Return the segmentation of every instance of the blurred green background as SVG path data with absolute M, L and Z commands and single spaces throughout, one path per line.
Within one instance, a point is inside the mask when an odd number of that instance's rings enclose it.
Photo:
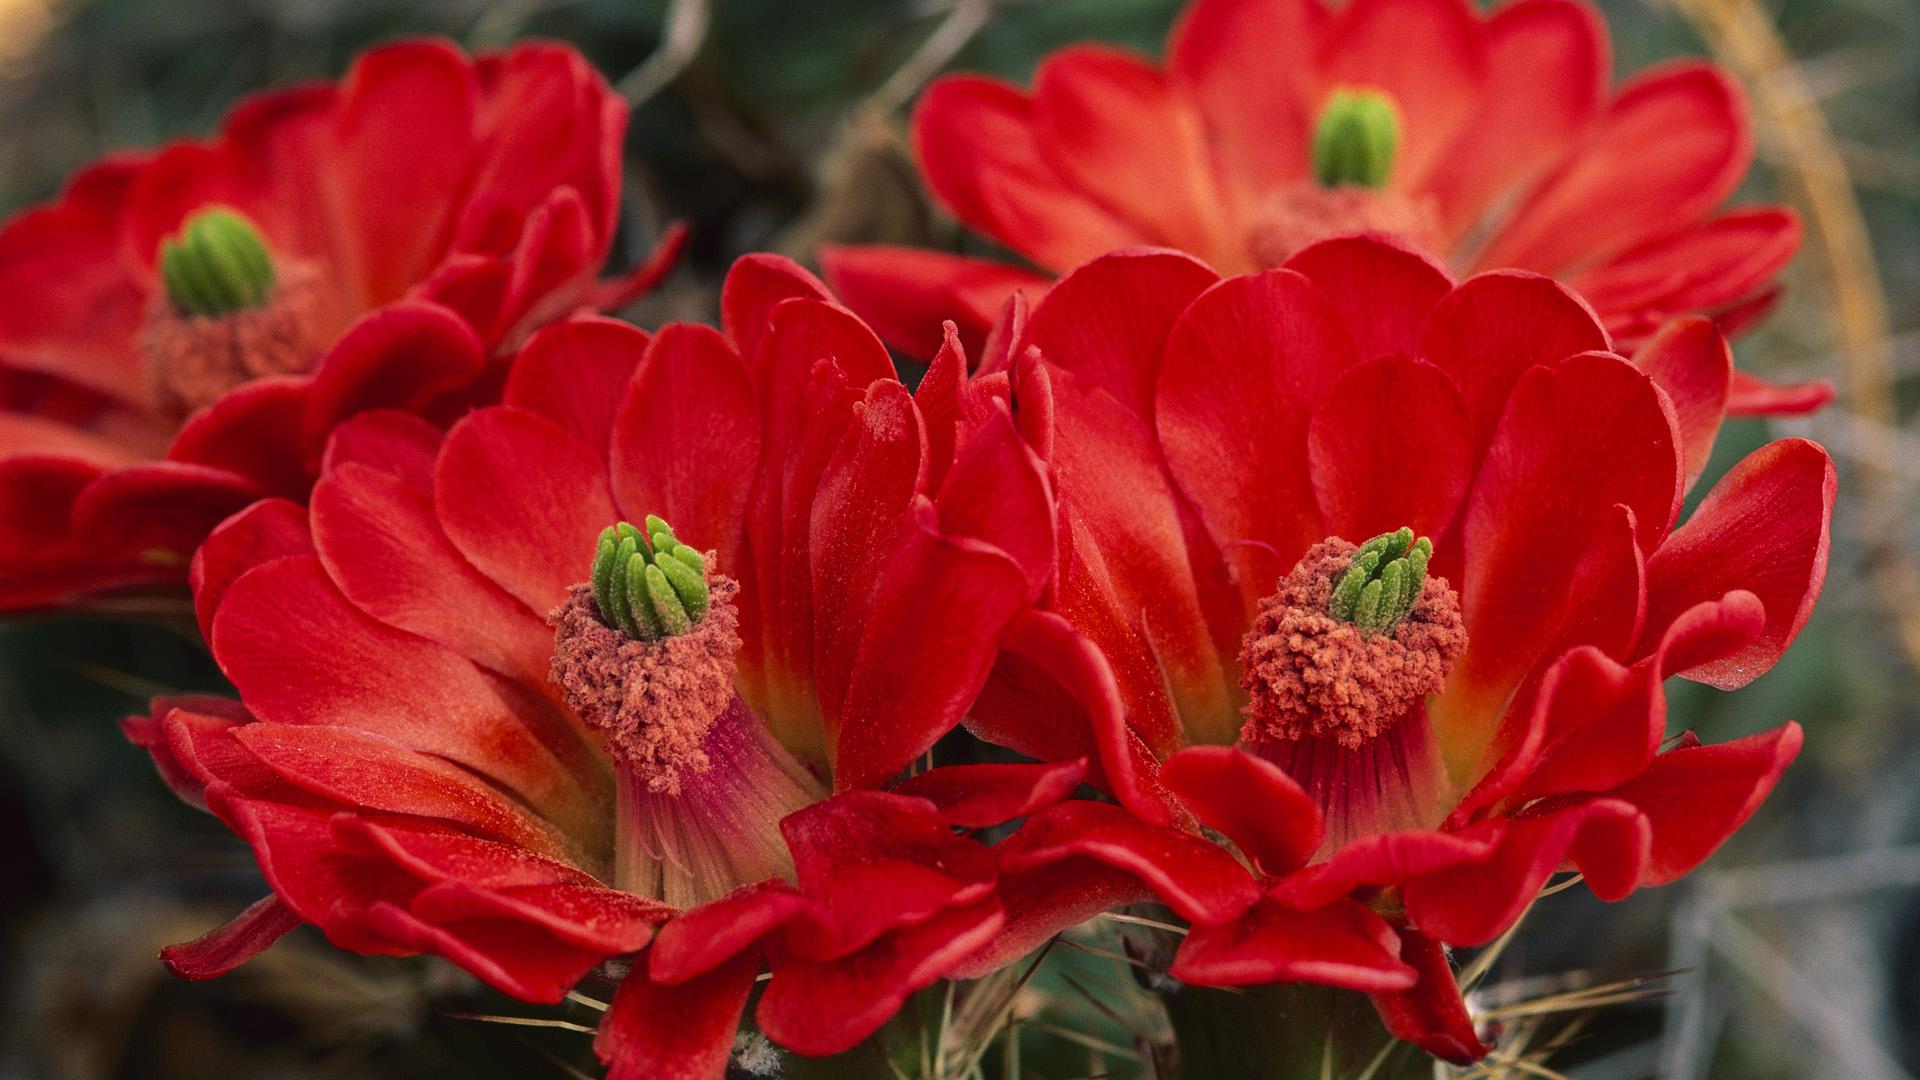
M 1544 900 L 1494 971 L 1498 986 L 1516 995 L 1671 969 L 1666 998 L 1601 1011 L 1554 1065 L 1574 1077 L 1920 1077 L 1920 695 L 1896 620 L 1920 615 L 1898 586 L 1901 561 L 1920 548 L 1920 430 L 1912 421 L 1920 367 L 1920 4 L 1914 0 L 1769 0 L 1762 9 L 1797 63 L 1793 70 L 1743 71 L 1761 100 L 1819 106 L 1864 215 L 1880 280 L 1832 268 L 1816 221 L 1781 310 L 1737 349 L 1743 366 L 1778 378 L 1833 376 L 1842 388 L 1837 409 L 1807 422 L 1730 424 L 1708 478 L 1778 434 L 1809 434 L 1831 446 L 1843 472 L 1827 593 L 1798 645 L 1770 675 L 1733 696 L 1676 683 L 1672 719 L 1714 741 L 1799 719 L 1808 747 L 1768 806 L 1710 865 L 1684 883 L 1607 907 L 1574 890 Z M 0 0 L 0 212 L 50 196 L 72 170 L 105 151 L 207 132 L 237 96 L 260 87 L 334 75 L 364 45 L 404 34 L 443 33 L 478 49 L 533 35 L 575 43 L 613 79 L 652 86 L 632 117 L 620 260 L 638 259 L 667 220 L 692 224 L 692 253 L 666 289 L 629 314 L 644 323 L 708 315 L 727 262 L 752 249 L 803 254 L 822 239 L 964 244 L 927 203 L 905 154 L 901 119 L 936 31 L 978 28 L 944 64 L 1025 78 L 1044 51 L 1092 37 L 1156 52 L 1178 6 L 1171 0 L 718 0 L 709 5 L 638 0 Z M 303 930 L 236 975 L 208 985 L 174 982 L 153 957 L 159 945 L 199 934 L 260 894 L 246 851 L 210 819 L 175 802 L 115 723 L 156 691 L 222 686 L 200 648 L 162 625 L 100 620 L 18 620 L 0 624 L 0 1077 L 412 1077 L 577 1075 L 590 1059 L 582 1033 L 481 1022 L 456 1013 L 536 1014 L 440 964 L 346 957 Z M 1125 1045 L 1128 1007 L 1124 978 L 1079 954 L 1032 984 L 1021 1009 Z M 1717 44 L 1666 3 L 1606 0 L 1618 75 Z M 1029 1076 L 1133 1075 L 1127 1060 L 1032 1027 L 1021 1038 Z M 1762 116 L 1758 165 L 1741 198 L 1802 202 L 1794 131 Z M 1839 289 L 1880 291 L 1891 330 L 1848 342 L 1836 329 Z M 645 68 L 669 37 L 697 46 Z

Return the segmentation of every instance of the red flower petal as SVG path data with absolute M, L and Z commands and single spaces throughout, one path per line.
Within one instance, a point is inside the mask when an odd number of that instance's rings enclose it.
M 1067 801 L 1035 815 L 1015 834 L 996 848 L 1006 869 L 1016 873 L 1071 859 L 1086 859 L 1131 874 L 1151 888 L 1174 911 L 1192 922 L 1220 923 L 1233 918 L 1252 904 L 1258 894 L 1252 878 L 1234 859 L 1209 841 L 1168 828 L 1146 824 L 1118 807 L 1089 801 Z
M 1786 208 L 1766 207 L 1727 213 L 1681 231 L 1636 246 L 1573 278 L 1571 284 L 1591 303 L 1609 314 L 1610 325 L 1623 332 L 1656 322 L 1665 314 L 1686 311 L 1716 311 L 1758 296 L 1791 259 L 1799 247 L 1801 232 L 1798 218 Z
M 616 498 L 628 518 L 636 522 L 653 513 L 672 523 L 677 537 L 701 550 L 718 550 L 720 573 L 740 574 L 742 524 L 760 448 L 760 407 L 740 358 L 716 331 L 678 323 L 659 332 L 625 391 L 613 429 L 610 473 Z M 595 433 L 574 428 L 576 434 L 590 437 Z
M 1481 446 L 1489 440 L 1522 374 L 1534 365 L 1552 363 L 1582 352 L 1607 350 L 1610 342 L 1594 315 L 1581 299 L 1551 279 L 1514 272 L 1493 272 L 1470 278 L 1434 307 L 1420 333 L 1420 355 L 1447 373 L 1458 387 L 1472 417 Z
M 955 322 L 970 354 L 978 357 L 1002 304 L 1017 290 L 1025 290 L 1035 301 L 1048 291 L 1049 279 L 1009 265 L 931 250 L 883 245 L 844 246 L 823 245 L 817 253 L 824 271 L 835 292 L 890 345 L 913 357 L 931 357 L 942 347 L 942 322 Z
M 1651 851 L 1639 884 L 1660 885 L 1676 880 L 1700 864 L 1751 816 L 1798 753 L 1804 738 L 1800 726 L 1791 722 L 1779 728 L 1720 745 L 1685 747 L 1658 756 L 1639 776 L 1608 794 L 1633 805 L 1648 821 L 1652 834 Z
M 375 311 L 355 323 L 325 355 L 314 372 L 304 409 L 303 436 L 316 458 L 329 430 L 354 413 L 379 408 L 418 411 L 445 393 L 468 386 L 484 367 L 485 358 L 479 338 L 466 321 L 442 305 L 406 300 Z
M 1821 447 L 1805 440 L 1791 439 L 1774 442 L 1748 456 L 1716 484 L 1686 523 L 1648 559 L 1648 616 L 1637 652 L 1644 655 L 1679 615 L 1695 604 L 1740 588 L 1755 593 L 1766 607 L 1767 627 L 1759 639 L 1741 651 L 1683 671 L 1684 676 L 1725 689 L 1741 687 L 1767 670 L 1793 640 L 1811 612 L 1825 576 L 1836 477 L 1831 460 Z
M 335 724 L 386 736 L 409 748 L 445 757 L 496 780 L 561 821 L 590 820 L 589 799 L 554 748 L 581 745 L 568 720 L 520 698 L 505 698 L 472 663 L 448 650 L 370 619 L 339 594 L 316 558 L 297 556 L 262 564 L 233 583 L 215 617 L 211 640 L 215 654 L 251 709 L 263 719 L 299 724 Z M 285 603 L 288 595 L 303 598 L 297 606 Z
M 1078 45 L 1048 55 L 1034 76 L 1033 133 L 1040 154 L 1060 176 L 1064 187 L 1079 190 L 1122 221 L 1133 223 L 1148 243 L 1168 245 L 1230 263 L 1245 258 L 1244 239 L 1229 230 L 1209 159 L 1209 148 L 1199 114 L 1175 91 L 1157 66 L 1136 56 L 1104 46 Z
M 922 95 L 913 117 L 913 144 L 927 182 L 941 202 L 966 224 L 998 239 L 1043 266 L 1060 272 L 1107 250 L 1150 241 L 1150 237 L 1064 180 L 1045 159 L 1032 101 L 1011 85 L 975 76 L 950 76 L 937 81 Z
M 802 1054 L 819 1057 L 847 1050 L 878 1029 L 915 992 L 945 976 L 964 957 L 985 945 L 1000 929 L 1002 918 L 998 903 L 992 901 L 944 912 L 928 921 L 885 936 L 863 950 L 843 958 L 823 961 L 777 959 L 755 1014 L 761 1029 L 773 1040 Z
M 1476 945 L 1492 940 L 1518 919 L 1552 873 L 1569 861 L 1585 875 L 1589 886 L 1601 899 L 1618 900 L 1632 891 L 1648 863 L 1650 839 L 1649 821 L 1631 803 L 1617 798 L 1598 798 L 1511 819 L 1497 851 L 1486 861 L 1460 864 L 1408 881 L 1402 891 L 1412 925 L 1437 940 L 1462 945 Z
M 1830 382 L 1823 380 L 1786 384 L 1772 383 L 1736 369 L 1733 374 L 1727 412 L 1733 416 L 1795 416 L 1808 414 L 1822 409 L 1834 399 L 1834 388 Z
M 1311 910 L 1334 902 L 1362 888 L 1395 885 L 1405 880 L 1459 864 L 1482 861 L 1491 854 L 1503 831 L 1497 823 L 1460 833 L 1425 830 L 1412 830 L 1358 838 L 1340 847 L 1325 859 L 1299 869 L 1271 887 L 1268 894 L 1279 903 L 1297 910 Z
M 1171 78 L 1197 104 L 1205 120 L 1223 182 L 1242 213 L 1249 212 L 1262 194 L 1308 178 L 1314 114 L 1312 81 L 1316 48 L 1331 17 L 1325 5 L 1314 0 L 1197 0 L 1186 8 L 1169 40 L 1167 52 Z
M 1112 253 L 1092 260 L 1063 277 L 1033 311 L 1022 343 L 1036 347 L 1054 368 L 1072 374 L 1091 390 L 1103 390 L 1144 420 L 1153 417 L 1152 400 L 1162 352 L 1175 325 L 1191 301 L 1220 279 L 1202 263 L 1177 252 L 1142 249 Z
M 302 924 L 302 920 L 275 895 L 270 893 L 218 928 L 192 941 L 165 947 L 161 951 L 161 960 L 171 972 L 180 977 L 195 980 L 211 979 L 232 971 L 268 948 L 286 933 Z
M 611 447 L 616 414 L 633 373 L 652 340 L 644 330 L 616 320 L 581 315 L 549 326 L 532 336 L 514 359 L 501 402 L 545 416 L 598 452 Z
M 507 593 L 467 562 L 440 529 L 430 496 L 398 479 L 352 463 L 329 473 L 315 488 L 311 509 L 313 536 L 319 557 L 343 593 L 363 611 L 392 626 L 426 637 L 527 686 L 540 687 L 546 683 L 554 638 L 542 615 Z
M 306 509 L 285 499 L 268 499 L 255 503 L 218 525 L 196 552 L 189 575 L 197 618 L 204 638 L 211 640 L 214 617 L 233 582 L 256 566 L 279 557 L 313 553 Z
M 1452 277 L 1433 257 L 1390 235 L 1374 233 L 1341 235 L 1307 246 L 1287 259 L 1285 266 L 1317 283 L 1339 314 L 1362 360 L 1397 352 L 1414 353 L 1418 346 L 1418 332 L 1434 307 L 1455 287 Z
M 1084 759 L 1052 764 L 959 765 L 937 768 L 911 776 L 893 789 L 894 793 L 931 801 L 951 824 L 970 829 L 985 828 L 1026 816 L 1066 799 L 1080 783 L 1086 769 Z
M 1185 983 L 1215 986 L 1244 986 L 1280 982 L 1305 981 L 1371 992 L 1404 989 L 1414 984 L 1415 972 L 1399 959 L 1399 944 L 1391 926 L 1365 906 L 1345 900 L 1310 911 L 1297 911 L 1265 897 L 1238 918 L 1220 925 L 1194 925 L 1183 941 L 1168 972 Z
M 608 1068 L 608 1080 L 711 1080 L 726 1073 L 738 1024 L 759 968 L 758 956 L 744 955 L 694 981 L 668 986 L 649 980 L 645 964 L 636 963 L 618 990 L 593 1042 L 596 1055 Z
M 1733 190 L 1748 167 L 1753 149 L 1742 96 L 1728 77 L 1706 65 L 1680 64 L 1650 70 L 1623 87 L 1583 140 L 1569 147 L 1560 165 L 1503 224 L 1477 261 L 1481 267 L 1513 266 L 1554 273 L 1700 221 Z M 1633 176 L 1633 183 L 1621 184 L 1622 176 Z
M 1215 540 L 1223 546 L 1248 607 L 1271 590 L 1272 580 L 1325 535 L 1311 490 L 1304 433 L 1313 408 L 1338 377 L 1358 359 L 1338 313 L 1320 289 L 1298 273 L 1282 270 L 1225 280 L 1197 298 L 1181 317 L 1168 343 L 1156 397 L 1158 428 L 1170 469 Z
M 1593 7 L 1577 0 L 1517 0 L 1494 8 L 1485 22 L 1486 75 L 1476 106 L 1430 174 L 1429 186 L 1438 198 L 1448 234 L 1457 236 L 1476 223 L 1493 203 L 1535 177 L 1583 129 L 1605 100 L 1610 64 L 1606 27 Z
M 1468 413 L 1452 381 L 1436 368 L 1396 352 L 1353 367 L 1334 384 L 1312 415 L 1307 442 L 1309 472 L 1327 533 L 1357 542 L 1408 525 L 1419 535 L 1441 535 L 1450 526 L 1472 479 L 1476 447 Z
M 473 413 L 447 433 L 436 467 L 434 501 L 442 529 L 467 560 L 535 612 L 547 612 L 564 600 L 569 586 L 584 580 L 600 532 L 618 519 L 599 455 L 547 419 L 521 409 L 502 406 Z
M 1698 315 L 1672 320 L 1636 351 L 1633 362 L 1653 378 L 1672 400 L 1684 453 L 1684 468 L 1689 485 L 1704 471 L 1724 415 L 1733 371 L 1731 350 L 1711 320 Z
M 375 410 L 356 415 L 336 427 L 330 435 L 322 460 L 322 475 L 351 463 L 361 465 L 391 475 L 424 492 L 430 492 L 433 485 L 433 474 L 442 432 L 417 416 L 394 410 Z
M 1320 810 L 1306 793 L 1276 765 L 1229 746 L 1192 746 L 1173 755 L 1162 764 L 1161 779 L 1201 823 L 1228 836 L 1264 875 L 1283 875 L 1301 867 L 1320 845 L 1323 833 Z
M 1400 930 L 1400 958 L 1418 973 L 1419 981 L 1410 989 L 1372 994 L 1373 1003 L 1388 1031 L 1397 1038 L 1412 1042 L 1435 1056 L 1458 1065 L 1470 1064 L 1485 1055 L 1491 1048 L 1479 1042 L 1443 945 L 1411 928 Z
M 1393 184 L 1419 185 L 1474 110 L 1486 71 L 1486 46 L 1475 9 L 1461 0 L 1355 0 L 1337 10 L 1323 32 L 1319 53 L 1321 86 L 1328 89 L 1352 86 L 1376 87 L 1390 96 L 1402 117 L 1401 142 L 1395 156 Z M 1544 93 L 1537 85 L 1529 93 Z
M 188 420 L 166 452 L 170 459 L 238 472 L 266 492 L 297 499 L 304 497 L 313 479 L 298 438 L 308 380 L 298 377 L 260 378 L 240 385 Z

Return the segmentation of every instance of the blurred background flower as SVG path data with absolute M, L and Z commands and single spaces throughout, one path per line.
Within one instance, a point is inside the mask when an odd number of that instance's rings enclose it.
M 1738 458 L 1777 435 L 1808 434 L 1834 450 L 1842 476 L 1828 589 L 1798 645 L 1775 670 L 1736 696 L 1676 684 L 1673 711 L 1713 742 L 1800 720 L 1807 747 L 1774 798 L 1702 873 L 1614 908 L 1572 889 L 1546 898 L 1554 917 L 1523 928 L 1492 965 L 1475 1001 L 1542 1045 L 1579 1025 L 1551 1067 L 1590 1080 L 1663 1077 L 1920 1077 L 1920 590 L 1912 561 L 1920 536 L 1920 6 L 1904 0 L 1603 0 L 1619 75 L 1670 57 L 1711 53 L 1743 79 L 1755 109 L 1760 162 L 1735 202 L 1784 201 L 1805 215 L 1808 234 L 1780 311 L 1737 345 L 1741 366 L 1775 380 L 1834 377 L 1839 406 L 1810 420 L 1730 423 L 1695 497 Z M 0 0 L 0 212 L 49 197 L 77 167 L 107 151 L 207 131 L 239 94 L 339 73 L 357 48 L 400 35 L 437 32 L 479 49 L 534 35 L 577 44 L 635 104 L 614 269 L 642 260 L 667 220 L 692 224 L 691 257 L 666 288 L 626 314 L 645 324 L 710 315 L 727 262 L 750 249 L 806 255 L 820 242 L 917 244 L 996 255 L 932 209 L 909 161 L 903 109 L 928 78 L 947 69 L 983 70 L 1025 83 L 1043 53 L 1091 37 L 1154 53 L 1179 7 L 1176 0 L 254 0 Z M 227 981 L 186 985 L 166 975 L 154 954 L 260 894 L 252 859 L 212 821 L 176 803 L 114 722 L 158 691 L 223 689 L 212 663 L 181 633 L 191 614 L 178 602 L 119 600 L 92 618 L 0 624 L 0 1075 L 63 1077 L 319 1076 L 564 1076 L 590 1070 L 587 1004 L 540 1014 L 534 1026 L 475 1019 L 521 1010 L 441 963 L 348 957 L 303 930 Z M 1127 951 L 1151 947 L 1104 919 L 1054 949 L 1029 981 L 980 998 L 1005 1014 L 954 1013 L 941 1046 L 1014 1025 L 981 1066 L 985 1076 L 1148 1075 L 1164 1025 L 1130 978 Z M 1667 970 L 1663 997 L 1535 1018 L 1525 1001 Z M 933 1026 L 943 1003 L 922 1002 Z

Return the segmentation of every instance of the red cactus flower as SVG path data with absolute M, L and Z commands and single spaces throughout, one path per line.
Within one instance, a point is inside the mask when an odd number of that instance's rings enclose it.
M 1481 1054 L 1440 947 L 1486 943 L 1512 924 L 1554 870 L 1571 865 L 1608 901 L 1688 873 L 1752 813 L 1800 746 L 1795 724 L 1716 747 L 1667 740 L 1663 680 L 1675 674 L 1730 690 L 1764 673 L 1801 629 L 1824 577 L 1835 472 L 1823 449 L 1802 439 L 1775 441 L 1737 464 L 1676 528 L 1685 488 L 1700 473 L 1725 410 L 1732 368 L 1724 338 L 1699 316 L 1664 327 L 1627 361 L 1579 298 L 1547 278 L 1505 270 L 1454 283 L 1439 263 L 1386 238 L 1356 235 L 1311 245 L 1275 270 L 1225 279 L 1180 253 L 1136 250 L 1101 257 L 1065 277 L 1015 333 L 1044 359 L 1057 405 L 1053 456 L 1064 538 L 1048 609 L 1021 616 L 971 722 L 980 735 L 1047 760 L 1094 754 L 1119 804 L 1072 801 L 1039 814 L 1000 848 L 1018 906 L 996 957 L 1108 904 L 1153 894 L 1194 925 L 1170 971 L 1182 980 L 1227 985 L 1306 980 L 1372 992 L 1391 1031 L 1454 1061 Z
M 437 415 L 485 394 L 491 352 L 571 308 L 612 304 L 648 287 L 671 261 L 674 243 L 627 281 L 596 284 L 617 223 L 624 104 L 577 52 L 544 44 L 471 59 L 444 42 L 411 42 L 370 50 L 341 83 L 308 85 L 255 97 L 232 111 L 216 137 L 111 158 L 81 173 L 61 196 L 0 226 L 0 489 L 0 609 L 55 604 L 105 589 L 179 582 L 195 545 L 221 517 L 264 495 L 303 497 L 332 424 L 358 410 L 387 405 Z
M 1117 247 L 1154 244 L 1191 252 L 1227 275 L 1274 267 L 1317 238 L 1359 229 L 1391 230 L 1446 256 L 1456 273 L 1514 266 L 1562 277 L 1590 300 L 1617 341 L 1640 341 L 1670 315 L 1704 311 L 1737 328 L 1769 306 L 1775 276 L 1799 246 L 1799 223 L 1784 207 L 1720 208 L 1745 175 L 1753 153 L 1745 104 L 1729 77 L 1707 64 L 1678 63 L 1647 71 L 1610 93 L 1606 25 L 1584 0 L 1510 0 L 1483 14 L 1471 0 L 1193 0 L 1169 39 L 1165 65 L 1103 45 L 1069 46 L 1042 62 L 1031 91 L 971 74 L 944 78 L 928 89 L 914 115 L 914 146 L 928 185 L 953 216 L 1053 276 Z M 876 246 L 824 251 L 830 281 L 898 347 L 930 353 L 941 317 L 959 319 L 964 334 L 982 334 L 1014 287 L 1037 296 L 1049 279 L 1000 262 Z M 1823 385 L 1780 392 L 1741 378 L 1730 406 L 1735 411 L 1813 408 L 1829 396 Z
M 1049 483 L 1034 445 L 1046 440 L 1049 408 L 1043 372 L 969 378 L 956 348 L 908 395 L 878 338 L 792 263 L 757 257 L 735 267 L 724 294 L 727 334 L 683 324 L 649 335 L 611 319 L 575 318 L 537 332 L 513 362 L 501 404 L 473 412 L 445 433 L 395 410 L 367 411 L 336 428 L 308 510 L 283 499 L 258 502 L 214 530 L 194 562 L 193 583 L 206 636 L 241 702 L 166 701 L 128 727 L 185 797 L 203 803 L 251 845 L 274 894 L 224 929 L 168 953 L 174 969 L 197 978 L 227 971 L 303 920 L 356 952 L 441 955 L 511 995 L 550 1003 L 603 961 L 639 951 L 596 1043 L 619 1077 L 719 1076 L 756 972 L 772 967 L 756 1013 L 766 1035 L 805 1054 L 838 1052 L 877 1028 L 904 998 L 989 941 L 1002 923 L 990 850 L 952 831 L 1000 822 L 1060 798 L 1078 782 L 1079 765 L 933 770 L 892 792 L 858 791 L 893 779 L 958 722 L 990 672 L 998 629 L 1038 598 L 1056 552 Z

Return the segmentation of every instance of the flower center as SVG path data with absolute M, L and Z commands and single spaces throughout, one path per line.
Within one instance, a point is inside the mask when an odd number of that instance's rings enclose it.
M 190 215 L 178 232 L 163 240 L 157 262 L 164 287 L 151 303 L 141 339 L 142 353 L 160 410 L 178 418 L 211 403 L 233 387 L 256 377 L 307 371 L 324 342 L 328 323 L 322 276 L 314 266 L 297 262 L 277 267 L 258 229 L 248 219 L 229 208 L 214 206 Z
M 649 515 L 642 529 L 624 521 L 602 531 L 588 581 L 572 586 L 566 600 L 548 616 L 556 636 L 549 676 L 583 724 L 598 733 L 614 763 L 616 778 L 614 886 L 684 907 L 716 899 L 740 885 L 793 874 L 791 858 L 777 829 L 780 818 L 824 796 L 821 785 L 794 760 L 738 697 L 733 683 L 739 647 L 736 581 L 713 570 L 708 556 L 678 541 L 665 521 Z
M 566 602 L 549 617 L 557 630 L 551 675 L 581 720 L 600 734 L 615 762 L 644 777 L 649 791 L 678 794 L 684 774 L 709 768 L 704 739 L 732 700 L 735 657 L 740 646 L 737 615 L 731 603 L 738 584 L 723 575 L 708 575 L 704 556 L 679 542 L 664 521 L 649 516 L 646 532 L 624 521 L 603 531 L 597 547 L 590 581 L 573 587 Z
M 1467 641 L 1458 598 L 1444 580 L 1426 575 L 1432 544 L 1404 528 L 1356 545 L 1334 537 L 1312 547 L 1266 600 L 1241 646 L 1242 685 L 1251 695 L 1241 739 L 1250 742 L 1329 738 L 1347 749 L 1356 749 L 1395 727 L 1429 695 L 1440 690 Z
M 1330 96 L 1315 127 L 1312 146 L 1314 174 L 1320 185 L 1327 188 L 1349 185 L 1378 189 L 1388 182 L 1400 138 L 1400 121 L 1397 107 L 1388 95 L 1374 90 L 1338 89 Z

